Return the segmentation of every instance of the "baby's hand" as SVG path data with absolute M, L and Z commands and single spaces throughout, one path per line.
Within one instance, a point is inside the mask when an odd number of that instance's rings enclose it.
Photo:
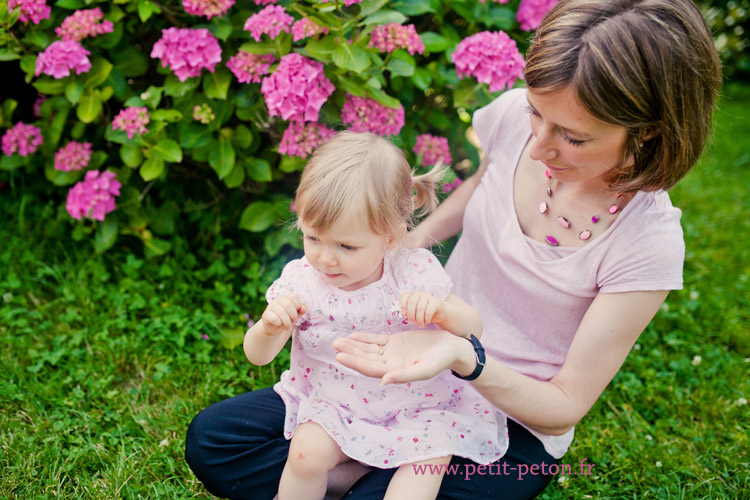
M 445 303 L 441 300 L 426 292 L 406 292 L 400 295 L 399 304 L 402 314 L 406 316 L 409 323 L 416 323 L 421 328 L 430 323 L 439 323 L 445 320 Z
M 307 309 L 297 294 L 293 293 L 279 297 L 268 305 L 262 316 L 264 330 L 267 335 L 277 335 L 292 329 L 295 325 L 300 316 L 306 313 Z

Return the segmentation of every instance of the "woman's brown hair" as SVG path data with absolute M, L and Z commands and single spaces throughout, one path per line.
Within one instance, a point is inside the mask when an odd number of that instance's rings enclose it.
M 627 193 L 671 188 L 697 161 L 710 134 L 713 110 L 721 82 L 721 66 L 708 28 L 695 4 L 688 0 L 561 0 L 545 17 L 528 51 L 525 78 L 528 86 L 539 92 L 556 91 L 568 86 L 575 92 L 584 108 L 595 117 L 607 123 L 623 126 L 629 131 L 622 165 L 612 170 L 607 179 L 611 189 Z

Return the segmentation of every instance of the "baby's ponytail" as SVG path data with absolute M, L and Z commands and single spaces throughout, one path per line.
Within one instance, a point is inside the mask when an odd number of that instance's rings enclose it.
M 412 175 L 412 183 L 415 191 L 414 196 L 414 207 L 419 217 L 425 216 L 434 210 L 438 204 L 438 198 L 436 192 L 440 182 L 449 168 L 449 164 L 444 164 L 441 159 L 429 172 L 419 175 Z

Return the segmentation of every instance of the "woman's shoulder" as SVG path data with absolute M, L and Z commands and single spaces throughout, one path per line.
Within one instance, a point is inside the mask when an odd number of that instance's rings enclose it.
M 506 91 L 489 104 L 476 111 L 473 118 L 473 128 L 477 135 L 482 149 L 487 155 L 492 156 L 494 151 L 506 150 L 509 146 L 527 141 L 530 131 L 528 119 L 523 119 L 527 113 L 526 89 L 519 88 Z

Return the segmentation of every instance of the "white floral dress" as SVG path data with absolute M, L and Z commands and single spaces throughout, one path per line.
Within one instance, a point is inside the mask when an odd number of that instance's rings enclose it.
M 388 333 L 416 328 L 390 309 L 404 291 L 425 291 L 445 300 L 453 284 L 435 256 L 424 248 L 388 253 L 385 258 L 383 276 L 378 281 L 354 291 L 346 291 L 330 285 L 304 258 L 289 262 L 266 294 L 269 302 L 284 294 L 296 292 L 309 310 L 298 322 L 292 337 L 291 365 L 274 388 L 286 404 L 285 437 L 290 440 L 298 424 L 312 420 L 322 426 L 347 456 L 362 463 L 381 468 L 392 468 L 403 464 L 450 455 L 462 456 L 483 464 L 497 460 L 507 449 L 507 430 L 505 418 L 467 383 L 455 378 L 447 371 L 427 381 L 381 386 L 379 379 L 364 376 L 336 362 L 332 341 L 356 331 Z

